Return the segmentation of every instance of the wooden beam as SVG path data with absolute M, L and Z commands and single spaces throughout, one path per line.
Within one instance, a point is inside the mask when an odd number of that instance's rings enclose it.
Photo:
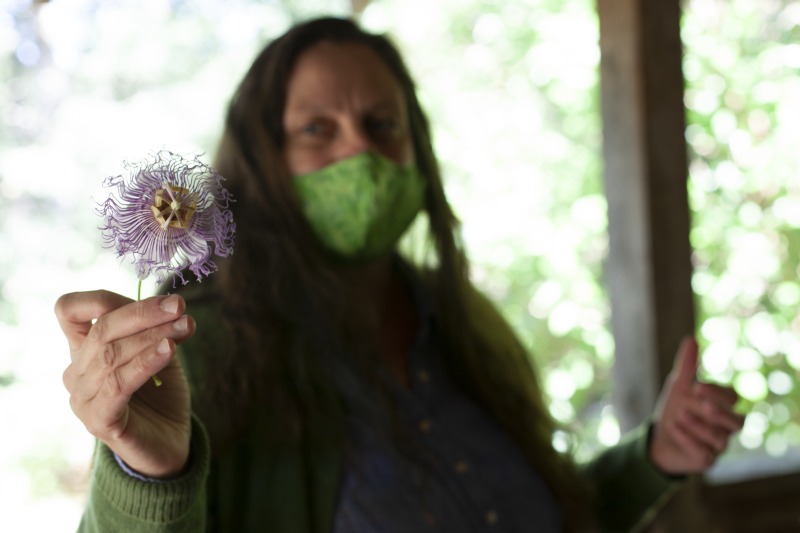
M 709 512 L 714 518 L 707 533 L 747 533 L 788 532 L 800 530 L 800 518 L 798 518 L 797 503 L 800 499 L 800 473 L 782 475 L 773 475 L 763 478 L 716 486 L 703 487 L 703 499 L 709 507 Z
M 644 421 L 652 412 L 665 377 L 671 368 L 677 347 L 682 336 L 693 333 L 695 326 L 693 295 L 691 287 L 691 249 L 689 241 L 689 211 L 687 189 L 688 165 L 686 152 L 679 0 L 597 0 L 600 28 L 601 68 L 601 89 L 605 164 L 604 179 L 608 204 L 610 248 L 607 272 L 612 310 L 612 325 L 616 346 L 616 359 L 614 367 L 614 407 L 624 431 Z M 652 532 L 683 531 L 707 531 L 707 514 L 700 502 L 702 481 L 693 477 L 647 529 Z
M 624 430 L 637 425 L 651 413 L 664 378 L 670 369 L 680 338 L 694 331 L 694 311 L 691 276 L 685 130 L 679 0 L 597 0 L 600 18 L 601 83 L 605 170 L 604 177 L 609 213 L 610 250 L 607 272 L 612 308 L 612 326 L 616 343 L 615 387 L 617 412 Z

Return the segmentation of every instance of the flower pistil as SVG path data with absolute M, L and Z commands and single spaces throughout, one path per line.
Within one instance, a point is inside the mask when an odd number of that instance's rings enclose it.
M 154 199 L 154 205 L 151 206 L 151 211 L 163 230 L 165 230 L 170 227 L 185 229 L 189 228 L 189 222 L 194 214 L 197 206 L 197 199 L 195 194 L 185 188 L 172 185 L 165 182 L 162 187 L 155 192 Z

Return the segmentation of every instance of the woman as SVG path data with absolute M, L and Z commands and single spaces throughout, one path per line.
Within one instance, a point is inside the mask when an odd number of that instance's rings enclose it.
M 425 117 L 416 98 L 413 83 L 397 51 L 385 38 L 365 33 L 348 20 L 320 19 L 296 26 L 268 46 L 255 61 L 232 99 L 215 166 L 229 181 L 237 224 L 237 251 L 210 283 L 135 303 L 105 291 L 64 295 L 55 309 L 70 344 L 72 363 L 63 375 L 73 409 L 99 442 L 89 502 L 80 528 L 85 531 L 468 531 L 492 528 L 505 531 L 626 530 L 637 524 L 671 484 L 671 477 L 707 469 L 743 422 L 732 410 L 737 397 L 731 389 L 694 383 L 698 349 L 692 341 L 683 344 L 653 420 L 590 464 L 577 467 L 550 446 L 554 428 L 524 350 L 498 312 L 469 284 L 467 261 L 457 239 L 457 221 L 446 201 Z M 411 265 L 395 251 L 396 242 L 420 210 L 425 213 L 432 250 L 427 267 Z M 158 389 L 149 380 L 156 372 L 165 383 Z

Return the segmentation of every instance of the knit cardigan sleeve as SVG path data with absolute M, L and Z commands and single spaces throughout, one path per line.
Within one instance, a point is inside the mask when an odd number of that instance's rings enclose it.
M 602 452 L 590 462 L 578 465 L 579 472 L 587 485 L 593 500 L 593 506 L 600 522 L 601 531 L 608 533 L 637 531 L 651 520 L 659 508 L 680 485 L 675 477 L 668 477 L 656 469 L 647 456 L 650 424 L 643 423 L 624 437 L 618 444 Z
M 151 533 L 200 532 L 205 530 L 206 510 L 205 485 L 209 470 L 210 455 L 209 442 L 205 431 L 198 419 L 193 419 L 189 470 L 178 479 L 160 482 L 150 482 L 137 479 L 124 472 L 115 459 L 112 451 L 102 443 L 98 442 L 94 458 L 94 463 L 86 508 L 78 529 L 80 533 L 123 531 L 128 533 L 145 532 Z

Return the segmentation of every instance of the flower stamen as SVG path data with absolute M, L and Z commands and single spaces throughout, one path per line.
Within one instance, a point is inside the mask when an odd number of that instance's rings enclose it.
M 151 210 L 156 220 L 164 231 L 169 227 L 184 229 L 189 228 L 189 222 L 194 214 L 197 206 L 197 199 L 196 194 L 185 188 L 164 183 L 162 188 L 156 191 L 154 197 L 154 205 L 151 206 Z

